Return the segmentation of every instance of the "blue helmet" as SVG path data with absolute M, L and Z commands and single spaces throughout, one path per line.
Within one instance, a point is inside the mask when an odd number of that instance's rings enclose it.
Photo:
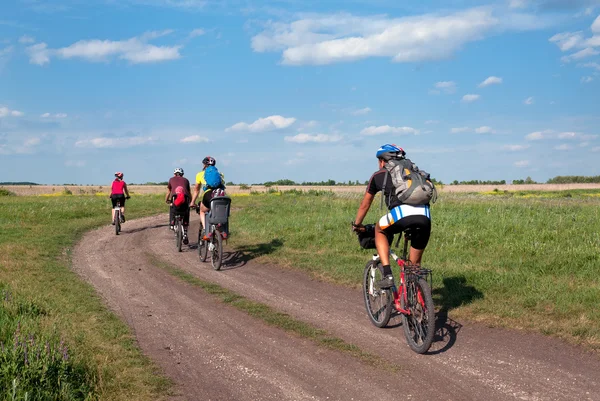
M 405 153 L 403 149 L 393 144 L 384 144 L 377 150 L 376 155 L 377 158 L 387 160 L 394 158 L 401 158 L 405 156 Z

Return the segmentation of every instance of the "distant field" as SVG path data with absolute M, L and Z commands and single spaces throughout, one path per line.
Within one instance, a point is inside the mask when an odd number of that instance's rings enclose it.
M 439 192 L 485 192 L 497 190 L 500 191 L 556 191 L 580 189 L 600 189 L 600 184 L 530 184 L 528 185 L 445 185 L 438 188 Z M 106 185 L 88 186 L 74 186 L 48 185 L 26 186 L 2 186 L 2 187 L 18 195 L 26 196 L 33 195 L 44 195 L 61 194 L 66 189 L 70 191 L 75 195 L 94 194 L 102 195 L 110 192 L 110 186 Z M 275 186 L 274 188 L 284 191 L 295 189 L 306 191 L 312 190 L 331 191 L 338 193 L 363 193 L 366 186 Z M 133 194 L 155 194 L 166 192 L 166 187 L 155 185 L 132 185 L 128 187 Z M 252 186 L 248 189 L 241 189 L 237 186 L 228 186 L 227 189 L 230 194 L 243 193 L 248 193 L 252 191 L 265 192 L 270 188 L 263 186 Z

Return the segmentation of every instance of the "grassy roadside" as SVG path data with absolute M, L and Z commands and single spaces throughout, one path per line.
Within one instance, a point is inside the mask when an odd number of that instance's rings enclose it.
M 11 197 L 0 197 L 0 331 L 1 352 L 0 371 L 0 399 L 26 399 L 47 399 L 156 400 L 164 397 L 168 388 L 167 380 L 156 374 L 155 367 L 139 351 L 128 328 L 106 308 L 90 286 L 82 282 L 70 269 L 70 249 L 83 233 L 110 221 L 110 204 L 105 197 L 88 196 L 38 197 Z M 130 219 L 166 211 L 160 196 L 134 196 L 130 201 L 127 215 Z M 45 380 L 47 388 L 43 394 L 38 380 Z M 47 369 L 55 369 L 57 376 L 46 375 Z M 51 365 L 52 360 L 61 361 L 59 365 Z M 34 360 L 40 363 L 39 367 L 34 367 Z M 16 382 L 14 398 L 12 389 Z
M 600 296 L 600 277 L 598 273 L 600 241 L 600 200 L 598 191 L 571 191 L 551 193 L 444 194 L 432 210 L 434 224 L 431 240 L 423 261 L 434 269 L 434 292 L 438 308 L 452 311 L 453 318 L 477 321 L 493 326 L 503 326 L 537 331 L 600 350 L 600 310 L 596 307 Z M 233 205 L 231 246 L 260 254 L 263 260 L 306 270 L 318 277 L 350 285 L 358 285 L 364 264 L 371 252 L 360 249 L 350 227 L 360 200 L 343 198 L 326 193 L 309 195 L 295 192 L 235 198 Z M 365 221 L 373 223 L 380 214 L 377 199 Z

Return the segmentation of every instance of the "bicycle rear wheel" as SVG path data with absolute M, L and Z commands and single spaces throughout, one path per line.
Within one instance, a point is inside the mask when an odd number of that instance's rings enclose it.
M 222 237 L 220 231 L 214 229 L 211 241 L 212 246 L 211 255 L 211 263 L 214 270 L 220 270 L 222 263 L 223 250 L 222 243 Z
M 363 282 L 363 292 L 366 310 L 370 320 L 377 327 L 381 328 L 386 326 L 390 319 L 392 310 L 393 294 L 392 289 L 381 289 L 376 286 L 376 283 L 383 278 L 383 271 L 380 263 L 373 261 L 369 261 L 364 269 Z
M 208 255 L 208 242 L 203 240 L 204 232 L 202 224 L 200 224 L 198 236 L 198 246 L 199 258 L 201 262 L 206 262 Z
M 116 210 L 114 214 L 114 218 L 115 234 L 118 236 L 121 230 L 121 224 L 120 211 Z
M 178 252 L 182 252 L 183 229 L 182 225 L 180 221 L 177 221 L 176 226 L 176 244 Z
M 410 311 L 410 315 L 402 314 L 402 322 L 406 339 L 409 346 L 416 353 L 422 354 L 428 351 L 432 343 L 435 332 L 435 314 L 433 301 L 430 287 L 426 280 L 414 274 L 408 274 L 406 279 L 407 305 L 402 297 L 401 302 L 402 308 Z

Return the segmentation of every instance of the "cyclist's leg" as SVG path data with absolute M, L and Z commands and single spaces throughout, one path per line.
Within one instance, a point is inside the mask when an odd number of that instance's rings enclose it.
M 205 213 L 209 212 L 210 210 L 210 205 L 211 195 L 210 191 L 206 191 L 203 196 L 202 200 L 200 204 L 200 216 L 201 222 L 203 227 L 206 228 Z
M 172 202 L 171 202 L 169 210 L 169 224 L 171 228 L 173 228 L 175 224 L 175 207 Z
M 112 214 L 111 223 L 114 223 L 115 215 L 115 208 L 117 204 L 117 200 L 112 194 L 111 196 L 111 202 L 112 206 L 111 211 Z
M 406 222 L 406 227 L 414 227 L 419 229 L 414 231 L 411 240 L 411 246 L 409 254 L 409 260 L 416 265 L 420 265 L 421 263 L 422 256 L 430 238 L 431 226 L 431 220 L 425 216 L 410 216 L 405 218 Z
M 187 235 L 188 226 L 189 226 L 190 215 L 190 211 L 189 202 L 186 202 L 184 207 L 183 216 L 183 223 L 184 235 Z
M 401 219 L 398 208 L 394 208 L 388 213 L 379 219 L 375 227 L 375 243 L 384 271 L 384 275 L 391 275 L 392 273 L 389 267 L 390 263 L 389 258 L 390 241 L 389 236 L 399 232 L 401 228 L 395 223 L 399 223 Z

